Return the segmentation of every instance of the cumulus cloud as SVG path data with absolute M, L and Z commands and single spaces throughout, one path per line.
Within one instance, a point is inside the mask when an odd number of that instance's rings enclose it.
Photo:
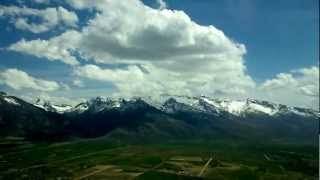
M 100 1 L 68 0 L 71 6 L 77 9 L 93 8 L 97 11 L 96 16 L 92 19 L 80 31 L 72 30 L 47 40 L 34 40 L 28 41 L 22 40 L 12 45 L 7 49 L 46 58 L 50 60 L 59 60 L 71 65 L 78 65 L 75 54 L 89 61 L 94 61 L 99 64 L 126 64 L 128 69 L 112 69 L 104 68 L 94 65 L 75 67 L 78 76 L 86 78 L 112 82 L 117 89 L 119 93 L 133 94 L 138 93 L 152 94 L 165 92 L 169 91 L 195 95 L 205 94 L 210 95 L 233 96 L 241 96 L 246 93 L 246 89 L 254 87 L 255 83 L 246 72 L 243 56 L 246 52 L 245 46 L 230 39 L 220 30 L 212 26 L 202 26 L 192 21 L 190 17 L 182 11 L 163 9 L 153 9 L 144 5 L 140 0 L 126 0 L 118 1 L 110 0 Z
M 26 88 L 29 89 L 41 91 L 54 91 L 59 89 L 60 87 L 58 83 L 54 81 L 50 81 L 32 77 L 25 72 L 17 69 L 6 69 L 6 70 L 0 73 L 0 84 L 3 84 L 8 86 L 16 90 L 21 90 Z
M 263 83 L 262 88 L 263 89 L 270 90 L 279 89 L 289 86 L 287 85 L 293 86 L 291 85 L 296 86 L 298 84 L 297 80 L 294 78 L 292 74 L 282 73 L 281 73 L 277 75 L 276 78 L 269 80 Z
M 45 32 L 54 28 L 59 25 L 63 25 L 67 27 L 77 27 L 78 17 L 75 13 L 68 10 L 62 7 L 53 8 L 39 9 L 35 9 L 26 7 L 8 6 L 0 6 L 0 17 L 7 17 L 11 20 L 9 22 L 13 24 L 17 29 L 26 30 L 30 31 L 34 33 L 40 33 Z M 32 22 L 32 18 L 38 18 L 41 23 Z M 41 0 L 42 3 L 46 1 Z
M 161 75 L 159 72 L 153 71 L 149 72 L 145 72 L 138 66 L 133 65 L 128 67 L 124 69 L 113 69 L 101 68 L 95 65 L 86 65 L 84 66 L 79 66 L 75 71 L 76 75 L 81 78 L 92 80 L 104 81 L 113 83 L 117 90 L 114 95 L 118 95 L 130 97 L 135 96 L 158 95 L 159 92 L 173 92 L 174 90 L 179 91 L 184 91 L 182 90 L 188 91 L 187 89 L 183 89 L 182 86 L 184 82 L 177 83 L 177 82 L 164 83 L 159 80 L 162 78 L 168 80 L 168 77 L 163 76 L 156 80 L 155 75 Z M 173 85 L 176 87 L 168 87 Z
M 282 73 L 278 74 L 275 78 L 267 80 L 260 86 L 260 88 L 265 96 L 267 98 L 273 101 L 280 102 L 286 104 L 298 106 L 305 106 L 317 109 L 319 106 L 319 67 L 313 66 L 309 68 L 304 68 L 292 71 L 289 73 Z
M 147 7 L 137 0 L 109 1 L 97 1 L 104 4 L 95 7 L 101 11 L 95 18 L 88 22 L 88 26 L 84 27 L 81 31 L 66 32 L 60 36 L 47 40 L 53 45 L 61 45 L 66 49 L 74 49 L 80 52 L 84 57 L 91 58 L 100 63 L 110 63 L 119 62 L 134 63 L 144 61 L 159 61 L 169 63 L 176 61 L 194 59 L 195 62 L 210 59 L 214 59 L 212 61 L 225 59 L 225 61 L 234 62 L 242 62 L 242 56 L 245 52 L 245 48 L 243 44 L 239 44 L 232 41 L 224 35 L 224 33 L 213 26 L 200 26 L 194 22 L 182 11 L 165 10 L 161 11 Z M 89 3 L 86 1 L 77 0 L 73 5 L 78 8 L 88 4 L 93 6 L 95 1 Z M 58 37 L 66 41 L 57 41 Z M 34 40 L 29 43 L 37 43 Z M 70 37 L 70 41 L 65 37 Z
M 231 79 L 229 83 L 224 83 L 225 79 L 220 77 L 212 76 L 202 76 L 196 75 L 193 77 L 177 72 L 170 71 L 166 69 L 162 69 L 152 65 L 153 64 L 143 65 L 131 65 L 125 68 L 119 69 L 101 68 L 95 65 L 90 65 L 80 66 L 75 69 L 75 73 L 79 78 L 109 82 L 113 83 L 117 90 L 113 95 L 130 97 L 135 96 L 151 96 L 155 97 L 162 94 L 171 94 L 194 95 L 199 95 L 205 92 L 211 95 L 220 96 L 231 96 L 235 94 L 242 95 L 246 92 L 242 88 L 249 85 L 245 84 L 241 84 L 240 78 Z
M 30 41 L 26 41 L 23 39 L 7 48 L 9 50 L 18 52 L 22 52 L 26 54 L 33 55 L 39 58 L 45 58 L 51 61 L 60 61 L 70 65 L 75 65 L 79 64 L 79 63 L 75 57 L 71 55 L 71 51 L 72 50 L 67 47 L 71 44 L 65 44 L 64 42 L 68 40 L 72 42 L 73 32 L 74 31 L 67 31 L 69 32 L 65 33 L 61 36 L 54 38 L 53 37 L 50 41 L 42 40 L 38 39 Z
M 77 93 L 84 96 L 102 94 L 107 92 L 118 96 L 154 96 L 162 94 L 199 95 L 203 94 L 214 97 L 242 98 L 250 96 L 290 105 L 299 106 L 305 106 L 315 108 L 319 107 L 319 69 L 314 66 L 276 75 L 273 79 L 269 79 L 257 85 L 247 73 L 244 58 L 246 51 L 245 45 L 234 41 L 214 26 L 204 26 L 198 24 L 182 11 L 165 9 L 165 2 L 159 0 L 159 9 L 154 9 L 144 5 L 141 0 L 123 0 L 119 1 L 111 0 L 66 0 L 75 10 L 92 9 L 97 13 L 85 26 L 78 30 L 68 30 L 58 36 L 47 39 L 21 40 L 11 45 L 7 49 L 13 51 L 29 54 L 44 59 L 52 61 L 59 61 L 73 66 L 73 73 L 72 88 L 80 87 L 78 91 L 72 90 L 72 96 Z M 102 86 L 106 83 L 106 87 L 96 89 L 90 86 L 95 83 Z M 90 63 L 85 65 L 79 63 L 78 57 Z M 23 27 L 25 23 L 23 19 L 15 22 Z M 0 9 L 0 15 L 4 13 Z

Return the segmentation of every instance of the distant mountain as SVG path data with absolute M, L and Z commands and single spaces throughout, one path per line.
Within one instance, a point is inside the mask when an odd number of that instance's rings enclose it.
M 187 105 L 194 110 L 192 111 L 198 111 L 217 115 L 223 113 L 228 113 L 239 117 L 248 115 L 249 114 L 263 114 L 271 116 L 278 116 L 282 114 L 293 114 L 301 116 L 310 116 L 319 117 L 319 112 L 311 109 L 292 107 L 284 105 L 272 103 L 267 101 L 261 101 L 253 99 L 239 100 L 229 100 L 213 99 L 203 96 L 199 97 L 177 96 L 178 97 L 172 96 L 168 96 L 169 99 L 166 101 L 162 107 L 164 111 L 172 111 L 172 104 L 180 104 L 180 109 L 181 108 L 186 108 L 186 104 Z M 178 103 L 172 103 L 176 101 Z M 179 107 L 174 107 L 178 109 Z
M 235 138 L 251 140 L 261 140 L 273 142 L 315 143 L 318 131 L 319 113 L 313 110 L 286 106 L 265 101 L 250 99 L 239 101 L 214 99 L 203 96 L 199 97 L 177 96 L 163 96 L 156 100 L 149 97 L 138 97 L 130 99 L 97 97 L 81 103 L 73 107 L 66 105 L 55 105 L 49 102 L 38 100 L 34 105 L 26 102 L 18 98 L 2 93 L 0 97 L 0 120 L 1 136 L 21 136 L 36 139 L 54 139 L 74 137 L 94 137 L 105 136 L 109 138 L 140 142 L 152 142 L 173 140 L 191 138 L 189 139 L 209 138 L 207 139 L 222 138 Z
M 203 96 L 199 97 L 181 96 L 175 96 L 165 95 L 158 99 L 153 99 L 149 97 L 137 97 L 130 99 L 119 98 L 101 97 L 97 97 L 81 103 L 73 107 L 69 105 L 53 105 L 49 102 L 40 103 L 40 105 L 37 103 L 33 105 L 43 108 L 48 111 L 62 113 L 68 113 L 72 112 L 77 113 L 82 113 L 86 111 L 97 112 L 95 113 L 108 109 L 118 109 L 122 107 L 123 102 L 130 101 L 134 101 L 138 99 L 145 101 L 146 103 L 155 108 L 167 113 L 174 113 L 175 110 L 184 109 L 187 111 L 194 111 L 217 115 L 223 113 L 228 113 L 239 117 L 244 116 L 247 114 L 255 114 L 259 113 L 271 116 L 278 116 L 282 114 L 293 114 L 301 116 L 311 116 L 320 117 L 319 112 L 311 109 L 295 107 L 288 106 L 280 104 L 276 104 L 271 102 L 252 99 L 240 100 L 228 100 L 214 99 Z
M 7 95 L 6 93 L 0 92 L 0 136 L 19 136 L 33 139 L 34 138 L 45 140 L 48 139 L 54 140 L 59 139 L 66 136 L 66 132 L 64 128 L 68 122 L 62 115 L 52 112 L 48 112 L 41 108 L 39 108 L 16 97 Z

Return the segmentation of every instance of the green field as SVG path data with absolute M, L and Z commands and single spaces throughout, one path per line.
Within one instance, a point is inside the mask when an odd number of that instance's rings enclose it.
M 164 144 L 150 144 L 130 145 L 101 138 L 100 139 L 82 140 L 78 140 L 60 143 L 32 143 L 18 139 L 10 139 L 2 140 L 0 144 L 0 179 L 150 179 L 154 180 L 161 179 L 215 179 L 219 180 L 228 179 L 241 179 L 245 180 L 258 179 L 268 179 L 272 180 L 283 179 L 288 179 L 292 180 L 299 179 L 318 179 L 318 149 L 316 146 L 288 144 L 284 145 L 268 144 L 263 144 L 255 142 L 242 142 L 230 140 L 211 141 L 197 141 L 175 142 Z M 203 168 L 210 158 L 211 160 L 206 168 Z M 199 176 L 202 170 L 204 172 Z

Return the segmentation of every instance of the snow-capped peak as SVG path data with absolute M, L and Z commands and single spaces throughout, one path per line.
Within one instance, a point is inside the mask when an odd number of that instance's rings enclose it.
M 73 107 L 66 105 L 54 105 L 49 102 L 38 99 L 34 105 L 48 111 L 60 113 L 71 112 L 81 113 L 88 111 L 95 113 L 105 110 L 118 109 L 118 110 L 135 107 L 139 108 L 139 102 L 142 101 L 159 110 L 170 113 L 174 113 L 177 111 L 182 111 L 187 112 L 187 111 L 208 113 L 219 116 L 223 112 L 229 113 L 236 116 L 245 116 L 248 114 L 264 114 L 270 116 L 285 114 L 294 114 L 300 116 L 320 116 L 316 111 L 301 108 L 289 107 L 284 105 L 271 103 L 266 101 L 262 101 L 253 99 L 237 100 L 215 99 L 203 96 L 198 97 L 167 95 L 163 95 L 159 97 L 134 97 L 130 99 L 106 97 L 100 96 L 81 103 Z M 9 101 L 12 103 L 16 101 Z
M 38 98 L 34 104 L 33 105 L 40 108 L 45 110 L 47 111 L 59 113 L 61 114 L 67 112 L 71 111 L 72 107 L 73 106 L 63 104 L 61 105 L 56 105 L 51 103 L 51 102 Z
M 314 110 L 309 110 L 301 108 L 290 107 L 283 105 L 271 103 L 267 101 L 262 101 L 249 98 L 245 100 L 230 100 L 212 99 L 204 96 L 196 97 L 181 96 L 175 97 L 170 96 L 173 98 L 179 103 L 182 103 L 191 106 L 196 109 L 208 113 L 218 114 L 221 112 L 227 112 L 236 116 L 244 116 L 248 113 L 259 113 L 271 116 L 282 114 L 287 114 L 289 113 L 301 116 L 310 116 L 317 115 Z
M 279 111 L 274 107 L 274 105 L 265 101 L 260 101 L 252 99 L 240 100 L 212 100 L 205 97 L 201 97 L 202 100 L 207 103 L 217 108 L 221 111 L 225 111 L 237 116 L 247 112 L 256 113 L 261 113 L 269 115 L 273 115 Z
M 116 99 L 105 97 L 100 97 L 102 96 L 95 98 L 90 100 L 89 102 L 89 106 L 96 112 L 103 111 L 101 110 L 107 109 L 111 109 L 116 107 L 120 107 L 120 104 L 118 99 Z
M 82 113 L 88 110 L 92 111 L 93 112 L 99 112 L 106 109 L 110 109 L 120 107 L 120 105 L 121 99 L 112 98 L 108 97 L 99 96 L 95 98 L 93 98 L 85 102 L 83 102 L 75 106 L 71 111 L 73 112 Z
M 10 104 L 12 104 L 16 106 L 20 106 L 20 104 L 16 99 L 16 98 L 12 96 L 8 96 L 5 92 L 1 92 L 0 90 L 0 95 L 1 99 L 2 99 L 6 102 Z

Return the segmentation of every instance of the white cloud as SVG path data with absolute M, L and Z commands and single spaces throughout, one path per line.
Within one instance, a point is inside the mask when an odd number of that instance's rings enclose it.
M 281 103 L 296 106 L 303 106 L 310 107 L 316 109 L 319 107 L 319 68 L 315 66 L 308 68 L 304 68 L 297 70 L 295 70 L 290 73 L 282 73 L 278 74 L 274 79 L 267 80 L 260 86 L 260 90 L 263 92 L 264 98 L 268 98 L 270 100 Z
M 85 85 L 83 81 L 79 79 L 74 79 L 76 80 L 73 80 L 72 84 L 77 87 L 85 87 Z
M 168 8 L 167 7 L 167 5 L 165 1 L 163 0 L 156 0 L 159 5 L 159 8 L 160 10 Z
M 80 52 L 86 57 L 91 58 L 98 62 L 103 63 L 125 62 L 158 61 L 169 63 L 176 61 L 193 59 L 200 62 L 204 60 L 220 60 L 224 58 L 231 62 L 233 61 L 241 63 L 243 54 L 245 53 L 245 46 L 234 42 L 225 36 L 223 32 L 212 26 L 201 26 L 192 21 L 183 11 L 179 11 L 165 10 L 161 11 L 144 6 L 141 1 L 135 0 L 113 1 L 98 1 L 105 3 L 97 8 L 101 11 L 81 32 L 72 31 L 73 33 L 66 32 L 70 40 L 67 39 L 65 34 L 49 40 L 52 45 L 63 45 L 64 48 L 75 49 Z M 78 0 L 76 4 L 81 7 L 86 1 Z M 66 41 L 53 42 L 62 37 Z M 95 1 L 88 3 L 94 5 Z
M 66 94 L 62 94 L 50 92 L 35 91 L 37 92 L 26 92 L 22 94 L 14 94 L 13 92 L 13 95 L 20 97 L 26 101 L 30 103 L 34 103 L 39 99 L 43 100 L 44 101 L 48 101 L 53 104 L 58 105 L 67 104 L 65 105 L 70 105 L 74 106 L 80 103 L 85 101 L 86 100 L 81 98 L 77 98 L 71 97 L 73 98 L 66 97 Z
M 115 94 L 130 96 L 134 96 L 159 95 L 159 93 L 180 94 L 191 94 L 190 89 L 186 88 L 187 82 L 179 79 L 177 73 L 167 71 L 156 68 L 151 65 L 140 66 L 134 65 L 128 67 L 124 69 L 104 69 L 94 65 L 86 65 L 78 68 L 75 73 L 80 77 L 84 77 L 88 79 L 113 82 L 118 89 L 120 91 Z
M 30 41 L 26 41 L 23 39 L 16 43 L 8 47 L 8 50 L 19 52 L 22 52 L 28 54 L 33 55 L 40 58 L 45 58 L 51 61 L 61 61 L 67 64 L 74 65 L 80 64 L 79 63 L 75 57 L 71 55 L 70 51 L 72 50 L 68 48 L 69 44 L 64 42 L 68 41 L 72 42 L 71 36 L 72 38 L 73 31 L 68 31 L 68 33 L 63 33 L 65 34 L 56 38 L 52 38 L 50 41 L 42 40 L 39 39 Z
M 98 13 L 81 30 L 69 30 L 62 34 L 47 40 L 38 39 L 29 41 L 22 40 L 8 47 L 9 50 L 25 53 L 53 61 L 57 60 L 72 65 L 79 65 L 74 53 L 89 61 L 95 61 L 96 65 L 83 65 L 74 67 L 75 80 L 71 83 L 76 87 L 86 87 L 91 92 L 95 91 L 86 82 L 91 80 L 111 83 L 116 89 L 112 95 L 133 96 L 155 96 L 163 93 L 174 94 L 197 95 L 203 94 L 216 97 L 242 98 L 252 96 L 285 104 L 301 106 L 318 107 L 320 103 L 317 99 L 319 92 L 318 86 L 319 72 L 316 67 L 302 69 L 286 73 L 280 73 L 274 78 L 266 81 L 256 88 L 256 84 L 246 72 L 246 68 L 243 57 L 246 52 L 245 46 L 230 39 L 220 30 L 212 26 L 202 26 L 191 20 L 189 16 L 182 11 L 164 9 L 159 0 L 160 9 L 153 9 L 146 6 L 139 0 L 124 0 L 120 1 L 108 0 L 101 1 L 97 0 L 90 1 L 82 0 L 66 0 L 75 9 L 96 9 Z M 118 65 L 125 64 L 127 68 L 103 68 L 100 64 Z M 87 94 L 84 88 L 81 93 Z
M 262 88 L 262 89 L 271 90 L 284 88 L 288 86 L 288 85 L 292 86 L 291 85 L 295 86 L 299 84 L 298 83 L 296 79 L 294 78 L 292 74 L 282 73 L 281 73 L 277 75 L 276 78 L 269 80 L 263 83 Z
M 78 17 L 75 13 L 68 10 L 62 7 L 53 8 L 39 9 L 35 9 L 26 7 L 8 6 L 0 6 L 0 17 L 6 17 L 11 18 L 9 22 L 13 24 L 17 29 L 26 30 L 30 31 L 34 33 L 40 33 L 48 31 L 58 26 L 59 25 L 63 25 L 67 27 L 76 27 L 78 22 Z M 31 17 L 35 18 L 39 18 L 40 23 L 32 22 Z
M 56 7 L 56 11 L 58 16 L 60 20 L 64 25 L 72 27 L 76 27 L 77 25 L 78 20 L 78 16 L 73 12 L 69 11 L 66 9 L 62 7 L 58 7 L 57 9 Z
M 224 78 L 217 77 L 213 76 L 197 75 L 193 77 L 176 72 L 169 71 L 165 69 L 158 68 L 150 64 L 148 65 L 131 65 L 126 68 L 116 69 L 101 68 L 95 65 L 90 65 L 80 66 L 75 69 L 75 75 L 79 78 L 110 82 L 116 86 L 117 90 L 113 95 L 132 97 L 133 96 L 157 96 L 161 94 L 170 94 L 193 95 L 199 95 L 205 92 L 211 95 L 224 96 L 242 95 L 246 92 L 242 89 L 251 85 L 245 84 L 241 84 L 241 78 L 235 78 L 226 83 Z
M 67 0 L 75 8 L 95 8 L 99 13 L 80 31 L 68 31 L 59 36 L 46 40 L 20 41 L 12 45 L 8 49 L 46 58 L 50 60 L 59 60 L 72 65 L 78 64 L 72 52 L 75 52 L 83 58 L 97 63 L 116 64 L 128 64 L 128 69 L 104 69 L 90 65 L 78 68 L 86 78 L 111 81 L 118 89 L 119 93 L 133 94 L 138 93 L 152 94 L 170 91 L 196 95 L 202 94 L 228 96 L 240 96 L 246 94 L 246 89 L 254 87 L 255 83 L 246 72 L 243 56 L 246 52 L 245 46 L 231 40 L 220 30 L 212 26 L 202 26 L 191 20 L 189 16 L 182 11 L 163 9 L 164 10 L 153 9 L 144 5 L 140 0 L 125 0 L 117 1 L 111 0 L 99 1 Z M 115 78 L 113 74 L 118 74 Z
M 8 86 L 16 90 L 21 90 L 26 88 L 29 89 L 41 91 L 54 91 L 59 89 L 60 87 L 58 83 L 54 81 L 50 81 L 32 77 L 25 72 L 17 69 L 6 69 L 6 70 L 0 73 L 0 84 L 3 84 Z

